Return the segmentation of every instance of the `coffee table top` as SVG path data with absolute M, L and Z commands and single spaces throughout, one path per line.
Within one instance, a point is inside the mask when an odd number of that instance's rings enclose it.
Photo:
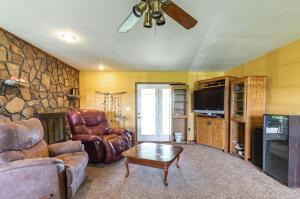
M 183 150 L 183 147 L 164 144 L 148 143 L 141 143 L 126 151 L 122 153 L 123 156 L 129 158 L 140 159 L 156 161 L 166 163 L 173 161 Z

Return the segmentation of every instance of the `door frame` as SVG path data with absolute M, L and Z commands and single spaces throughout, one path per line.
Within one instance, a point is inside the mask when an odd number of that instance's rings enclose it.
M 136 143 L 137 143 L 141 142 L 138 140 L 137 130 L 138 120 L 138 85 L 141 84 L 167 84 L 172 85 L 181 84 L 185 84 L 187 83 L 177 82 L 135 82 L 135 133 L 136 131 L 135 136 Z M 159 143 L 166 143 L 166 142 L 156 142 Z M 167 142 L 167 144 L 168 143 L 170 142 Z

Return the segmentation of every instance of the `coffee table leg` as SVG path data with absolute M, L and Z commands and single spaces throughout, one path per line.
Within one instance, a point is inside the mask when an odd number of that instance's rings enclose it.
M 168 174 L 168 168 L 165 164 L 164 169 L 164 185 L 167 186 L 168 186 L 167 180 Z
M 126 158 L 125 164 L 127 173 L 126 173 L 125 177 L 128 177 L 129 175 L 129 171 L 128 158 Z
M 179 163 L 180 155 L 178 155 L 176 163 L 177 168 L 180 168 Z

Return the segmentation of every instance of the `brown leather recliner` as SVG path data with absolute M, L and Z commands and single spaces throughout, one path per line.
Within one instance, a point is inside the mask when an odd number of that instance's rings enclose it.
M 85 147 L 85 148 L 89 155 L 89 159 L 91 163 L 110 163 L 120 159 L 122 157 L 121 153 L 126 150 L 133 146 L 134 142 L 134 132 L 130 131 L 126 129 L 118 128 L 110 128 L 104 112 L 96 110 L 78 110 L 76 111 L 68 112 L 67 116 L 72 135 L 72 140 L 81 140 Z
M 36 119 L 31 119 L 23 121 L 0 123 L 0 198 L 4 198 L 8 199 L 13 198 L 23 199 L 36 198 L 53 198 L 57 199 L 64 198 L 72 198 L 79 187 L 82 183 L 86 176 L 86 169 L 88 161 L 88 154 L 83 150 L 83 146 L 80 141 L 71 141 L 49 145 L 43 140 L 44 132 L 40 121 Z

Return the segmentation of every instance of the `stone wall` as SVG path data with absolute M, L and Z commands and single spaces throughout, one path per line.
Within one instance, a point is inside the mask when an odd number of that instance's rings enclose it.
M 15 121 L 35 117 L 40 113 L 47 112 L 60 112 L 79 107 L 79 100 L 73 100 L 69 101 L 67 97 L 71 88 L 76 88 L 79 94 L 79 71 L 48 54 L 11 34 L 1 29 L 0 30 L 0 121 Z M 17 78 L 21 78 L 29 82 L 29 87 L 13 87 L 4 85 L 4 81 L 12 76 L 16 76 Z

